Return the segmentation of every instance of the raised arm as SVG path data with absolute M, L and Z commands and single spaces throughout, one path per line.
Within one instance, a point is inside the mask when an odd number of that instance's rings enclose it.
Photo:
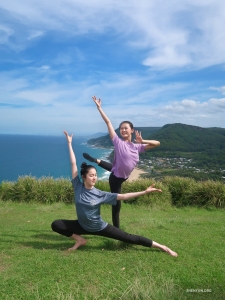
M 154 188 L 154 185 L 156 184 L 153 184 L 144 191 L 138 192 L 134 192 L 122 194 L 118 194 L 117 196 L 117 200 L 129 200 L 129 199 L 138 197 L 152 192 L 163 192 L 161 191 L 163 190 Z
M 135 131 L 136 139 L 134 141 L 141 144 L 146 144 L 145 149 L 146 150 L 154 148 L 160 146 L 160 142 L 155 140 L 144 140 L 141 135 L 141 132 L 138 132 L 137 130 Z
M 70 159 L 71 165 L 72 179 L 76 177 L 78 174 L 77 166 L 76 163 L 76 159 L 72 146 L 72 138 L 73 134 L 69 136 L 67 132 L 65 130 L 64 133 L 66 137 L 68 144 Z
M 107 126 L 109 134 L 111 139 L 116 135 L 116 133 L 109 118 L 108 118 L 104 112 L 101 107 L 101 100 L 96 98 L 96 96 L 93 96 L 92 98 L 96 105 L 98 110 L 99 110 L 100 114 L 105 122 Z

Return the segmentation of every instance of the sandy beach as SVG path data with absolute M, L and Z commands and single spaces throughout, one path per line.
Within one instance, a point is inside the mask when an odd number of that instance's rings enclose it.
M 140 176 L 140 174 L 142 174 L 146 173 L 146 172 L 140 169 L 136 168 L 132 171 L 132 172 L 127 180 L 127 181 L 131 182 L 130 181 L 138 180 Z

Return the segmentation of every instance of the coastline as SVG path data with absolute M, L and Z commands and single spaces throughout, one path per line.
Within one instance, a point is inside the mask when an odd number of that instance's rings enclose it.
M 139 179 L 141 174 L 145 174 L 146 172 L 138 168 L 135 168 L 132 172 L 127 180 L 129 182 L 134 181 Z

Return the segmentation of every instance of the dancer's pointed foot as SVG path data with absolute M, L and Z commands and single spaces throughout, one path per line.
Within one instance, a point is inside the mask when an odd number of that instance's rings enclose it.
M 172 250 L 168 247 L 164 245 L 162 245 L 154 241 L 152 243 L 152 248 L 157 248 L 165 252 L 174 257 L 176 257 L 179 255 L 174 251 Z
M 83 153 L 83 157 L 89 161 L 91 162 L 95 162 L 96 164 L 97 160 L 97 159 L 92 157 L 87 153 Z
M 167 247 L 163 245 L 163 249 L 164 247 L 163 251 L 164 251 L 170 255 L 176 257 L 179 255 L 174 251 Z

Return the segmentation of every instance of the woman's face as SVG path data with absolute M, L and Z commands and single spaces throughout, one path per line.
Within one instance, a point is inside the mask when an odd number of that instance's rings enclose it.
M 86 188 L 90 188 L 89 189 L 93 187 L 95 184 L 97 180 L 97 173 L 95 168 L 90 168 L 87 174 L 86 173 L 86 177 L 83 177 L 84 183 Z
M 132 134 L 134 131 L 134 129 L 131 129 L 130 124 L 128 123 L 122 123 L 120 127 L 120 134 L 122 138 L 126 139 L 131 138 Z

